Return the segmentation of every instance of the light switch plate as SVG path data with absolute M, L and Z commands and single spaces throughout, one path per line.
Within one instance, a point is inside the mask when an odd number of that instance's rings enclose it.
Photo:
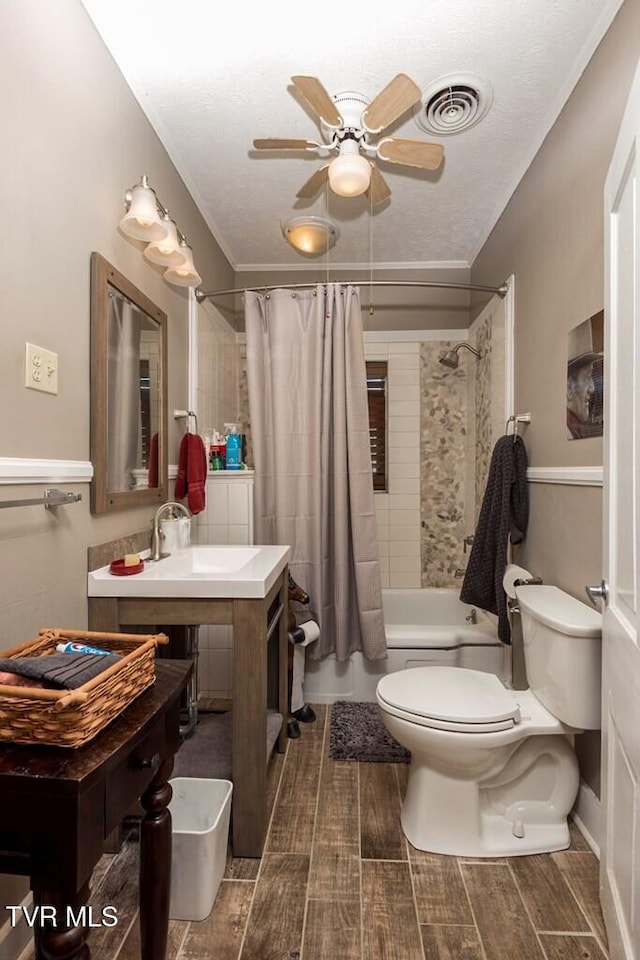
M 58 394 L 58 355 L 51 351 L 27 342 L 26 347 L 25 370 L 25 387 L 52 394 Z

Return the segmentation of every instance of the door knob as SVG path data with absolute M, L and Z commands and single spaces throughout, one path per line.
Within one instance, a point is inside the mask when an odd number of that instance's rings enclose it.
M 587 595 L 595 607 L 596 605 L 596 601 L 601 600 L 606 604 L 608 601 L 608 587 L 605 581 L 603 579 L 600 584 L 595 586 L 586 586 L 585 589 Z

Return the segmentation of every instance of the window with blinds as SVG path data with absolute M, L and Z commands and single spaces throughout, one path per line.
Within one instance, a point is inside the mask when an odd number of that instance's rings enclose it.
M 366 361 L 368 407 L 370 434 L 370 444 L 374 491 L 387 491 L 387 411 L 386 407 L 387 395 L 387 361 Z

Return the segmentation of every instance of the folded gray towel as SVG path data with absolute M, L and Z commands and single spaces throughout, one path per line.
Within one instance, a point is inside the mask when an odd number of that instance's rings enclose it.
M 54 686 L 69 689 L 76 689 L 96 676 L 121 659 L 120 655 L 116 654 L 103 655 L 89 654 L 58 653 L 50 655 L 30 657 L 0 658 L 0 671 L 10 672 L 33 679 L 42 680 Z

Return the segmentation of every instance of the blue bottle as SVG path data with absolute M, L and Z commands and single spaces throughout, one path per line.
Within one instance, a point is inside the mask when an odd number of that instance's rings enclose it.
M 238 434 L 236 425 L 231 425 L 226 444 L 226 470 L 240 470 L 242 461 L 242 437 Z

